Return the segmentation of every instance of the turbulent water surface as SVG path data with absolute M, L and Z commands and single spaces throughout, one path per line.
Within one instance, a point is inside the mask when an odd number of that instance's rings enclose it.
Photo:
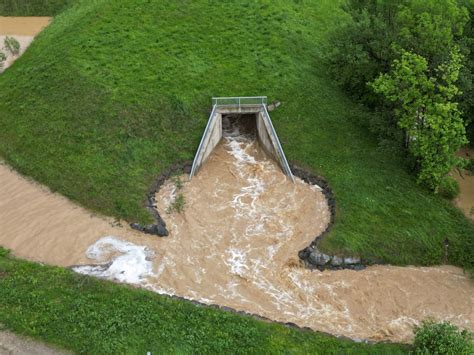
M 0 167 L 0 244 L 12 248 L 16 255 L 60 265 L 84 264 L 75 268 L 77 272 L 139 285 L 159 292 L 232 307 L 280 321 L 290 322 L 339 335 L 376 340 L 409 341 L 412 336 L 412 326 L 429 317 L 451 321 L 460 326 L 474 330 L 474 287 L 471 280 L 458 268 L 447 266 L 426 268 L 381 266 L 371 267 L 363 271 L 309 271 L 299 265 L 297 253 L 326 228 L 330 218 L 327 202 L 318 186 L 310 186 L 297 179 L 295 185 L 285 177 L 276 164 L 265 155 L 250 132 L 235 123 L 228 122 L 224 139 L 191 182 L 184 177 L 167 181 L 157 194 L 157 208 L 167 222 L 171 236 L 163 238 L 142 235 L 125 227 L 114 226 L 107 220 L 91 216 L 65 199 L 28 182 L 5 167 Z M 185 205 L 183 213 L 172 212 L 170 207 L 180 194 L 184 196 Z

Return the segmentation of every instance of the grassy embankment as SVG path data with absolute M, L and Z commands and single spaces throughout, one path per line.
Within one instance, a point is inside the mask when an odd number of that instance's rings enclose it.
M 211 95 L 266 95 L 283 103 L 272 116 L 290 161 L 299 163 L 326 177 L 334 189 L 338 204 L 338 213 L 334 230 L 323 244 L 324 250 L 378 259 L 398 265 L 412 264 L 425 265 L 441 263 L 444 255 L 443 240 L 449 237 L 450 263 L 473 268 L 474 228 L 450 203 L 416 185 L 414 177 L 407 172 L 402 157 L 385 155 L 377 150 L 376 139 L 359 125 L 369 114 L 346 98 L 327 75 L 323 59 L 327 42 L 327 30 L 343 21 L 345 17 L 335 1 L 274 1 L 271 5 L 264 1 L 215 2 L 201 1 L 152 2 L 143 0 L 103 1 L 80 1 L 63 13 L 45 30 L 22 58 L 0 78 L 0 155 L 15 168 L 95 211 L 133 221 L 144 221 L 149 218 L 142 206 L 146 190 L 156 175 L 175 162 L 192 158 L 209 113 Z
M 405 346 L 394 344 L 381 344 L 371 345 L 353 342 L 310 331 L 302 331 L 277 324 L 260 321 L 244 316 L 206 307 L 199 307 L 190 303 L 158 295 L 152 292 L 116 284 L 76 274 L 69 270 L 17 260 L 7 256 L 5 250 L 0 248 L 0 325 L 14 331 L 81 353 L 131 353 L 144 354 L 148 351 L 155 353 L 355 353 L 403 353 L 409 349 Z

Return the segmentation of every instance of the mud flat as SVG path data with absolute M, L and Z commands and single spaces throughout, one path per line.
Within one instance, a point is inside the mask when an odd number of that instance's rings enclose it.
M 326 226 L 330 218 L 327 203 L 321 191 L 300 181 L 293 185 L 272 161 L 268 159 L 253 139 L 232 130 L 192 181 L 171 179 L 157 193 L 157 209 L 166 221 L 171 236 L 162 238 L 142 234 L 127 227 L 116 226 L 112 220 L 95 216 L 64 198 L 22 177 L 5 166 L 0 164 L 0 245 L 11 249 L 16 256 L 62 266 L 83 265 L 75 268 L 77 272 L 138 285 L 160 293 L 179 296 L 209 304 L 218 304 L 284 322 L 290 322 L 317 330 L 358 339 L 385 340 L 408 342 L 412 339 L 412 327 L 424 319 L 448 320 L 461 327 L 474 330 L 474 282 L 460 269 L 452 266 L 416 267 L 373 266 L 361 271 L 311 271 L 300 266 L 297 252 L 312 241 Z M 184 198 L 184 212 L 167 213 L 180 193 Z
M 51 19 L 50 17 L 4 17 L 0 16 L 0 49 L 7 55 L 7 59 L 4 63 L 3 69 L 0 69 L 0 73 L 12 65 L 14 61 L 20 57 L 26 50 L 34 39 L 36 35 L 44 29 L 49 23 Z M 20 44 L 20 54 L 13 56 L 3 50 L 3 44 L 6 36 L 14 37 Z

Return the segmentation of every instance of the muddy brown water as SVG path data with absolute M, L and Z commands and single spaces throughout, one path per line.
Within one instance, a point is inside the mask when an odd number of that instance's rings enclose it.
M 45 28 L 50 22 L 52 18 L 50 17 L 10 17 L 0 16 L 0 35 L 35 36 Z
M 51 22 L 51 17 L 8 17 L 0 16 L 0 49 L 7 55 L 7 59 L 4 63 L 3 68 L 0 68 L 0 73 L 12 65 L 14 61 L 18 59 L 26 50 L 33 41 L 35 36 L 45 28 Z M 20 44 L 20 53 L 15 56 L 12 55 L 3 49 L 4 45 L 5 36 L 10 36 L 16 39 Z
M 461 269 L 452 266 L 415 267 L 375 266 L 362 271 L 309 271 L 298 264 L 297 251 L 308 245 L 326 226 L 329 220 L 328 206 L 321 191 L 298 180 L 294 185 L 261 150 L 251 136 L 244 136 L 232 129 L 190 183 L 182 176 L 182 185 L 173 180 L 166 182 L 157 195 L 157 208 L 167 221 L 171 236 L 164 238 L 144 235 L 129 228 L 114 226 L 113 220 L 97 216 L 19 175 L 4 165 L 0 165 L 0 245 L 12 249 L 14 256 L 61 266 L 84 264 L 74 270 L 83 273 L 138 285 L 158 292 L 230 307 L 284 322 L 291 322 L 317 330 L 362 339 L 409 342 L 412 338 L 412 327 L 424 319 L 448 320 L 464 328 L 474 330 L 474 283 Z M 179 194 L 184 196 L 185 204 L 184 213 L 166 212 Z M 84 265 L 110 263 L 106 266 Z

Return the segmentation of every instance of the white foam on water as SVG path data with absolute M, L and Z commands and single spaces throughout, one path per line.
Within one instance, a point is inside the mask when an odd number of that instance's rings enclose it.
M 226 259 L 226 263 L 230 268 L 230 272 L 235 275 L 242 276 L 243 278 L 245 271 L 250 270 L 246 263 L 246 254 L 244 251 L 234 248 L 230 248 L 225 252 L 230 256 Z
M 168 209 L 176 199 L 177 188 L 175 183 L 173 181 L 169 181 L 162 187 L 163 193 L 164 191 L 163 198 L 164 204 L 166 207 Z
M 280 216 L 287 210 L 289 201 L 286 196 L 272 205 L 263 205 L 260 201 L 261 196 L 265 193 L 269 186 L 280 183 L 286 183 L 286 176 L 280 181 L 276 181 L 276 176 L 268 179 L 272 171 L 276 170 L 276 166 L 266 159 L 257 161 L 252 154 L 256 142 L 252 137 L 238 136 L 232 131 L 224 137 L 229 154 L 233 157 L 232 163 L 235 168 L 236 175 L 244 182 L 244 186 L 233 197 L 230 204 L 234 212 L 234 218 L 244 220 L 247 226 L 243 235 L 233 235 L 232 242 L 240 247 L 228 248 L 226 264 L 230 266 L 232 273 L 241 277 L 245 276 L 246 280 L 254 284 L 256 288 L 264 292 L 275 306 L 286 314 L 292 315 L 307 312 L 307 308 L 297 306 L 299 294 L 277 287 L 269 280 L 265 278 L 263 270 L 271 270 L 273 258 L 281 246 L 280 240 L 290 237 L 293 233 L 290 226 L 286 225 L 284 219 Z M 268 237 L 269 227 L 273 230 L 275 240 L 274 244 L 265 247 L 268 258 L 255 258 L 252 247 L 251 239 L 261 236 Z M 235 297 L 235 286 L 228 292 Z M 258 173 L 265 170 L 265 175 Z
M 227 147 L 230 148 L 229 152 L 235 159 L 235 163 L 240 166 L 248 164 L 255 165 L 258 163 L 253 156 L 249 155 L 246 151 L 252 144 L 253 142 L 249 143 L 246 139 L 239 140 L 231 137 L 226 137 L 227 143 Z
M 245 237 L 256 236 L 264 234 L 266 224 L 273 221 L 274 217 L 259 204 L 259 199 L 266 189 L 265 181 L 254 172 L 249 166 L 256 166 L 263 170 L 273 168 L 273 165 L 266 161 L 258 161 L 249 152 L 256 144 L 255 140 L 245 136 L 237 136 L 238 131 L 238 127 L 233 127 L 232 131 L 226 133 L 225 138 L 227 142 L 226 146 L 230 155 L 234 157 L 233 164 L 239 177 L 248 184 L 242 187 L 239 193 L 235 194 L 231 202 L 231 206 L 234 210 L 234 215 L 236 219 L 246 219 L 246 221 L 253 221 L 253 223 L 249 223 L 246 229 Z
M 107 264 L 97 265 L 87 265 L 74 267 L 73 270 L 78 273 L 133 284 L 141 284 L 145 282 L 146 278 L 154 276 L 153 265 L 151 260 L 154 256 L 154 252 L 146 246 L 140 246 L 126 241 L 120 240 L 112 236 L 108 236 L 100 239 L 86 250 L 86 256 L 90 259 L 100 263 L 104 261 L 106 257 L 112 253 L 119 253 L 120 255 L 114 257 Z

